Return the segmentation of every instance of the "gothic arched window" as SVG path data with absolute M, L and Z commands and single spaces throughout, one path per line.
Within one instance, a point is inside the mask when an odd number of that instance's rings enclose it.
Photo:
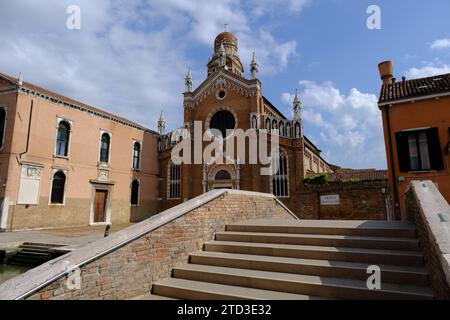
M 181 166 L 170 162 L 168 168 L 168 199 L 180 199 L 181 197 Z
M 137 170 L 140 169 L 141 151 L 141 145 L 139 142 L 135 142 L 134 144 L 133 151 L 133 169 Z
M 271 129 L 271 121 L 272 120 L 268 119 L 266 121 L 266 130 L 270 131 Z
M 257 118 L 258 117 L 254 116 L 252 118 L 252 128 L 254 129 L 258 129 L 258 123 Z
M 281 122 L 280 121 L 279 130 L 281 136 L 285 136 L 285 129 L 284 124 L 285 123 Z
M 109 134 L 107 133 L 103 133 L 101 137 L 100 157 L 100 162 L 103 163 L 109 163 L 109 159 L 110 149 L 111 138 Z
M 64 202 L 65 185 L 66 181 L 66 176 L 63 172 L 59 171 L 54 174 L 53 179 L 52 185 L 51 200 L 51 204 L 63 204 Z
M 161 151 L 165 148 L 163 148 L 163 143 L 161 138 L 158 138 L 158 145 L 159 151 Z
M 297 123 L 295 125 L 295 138 L 300 138 L 301 134 L 300 129 L 300 125 L 301 124 Z
M 273 120 L 272 125 L 272 129 L 274 130 L 278 129 L 278 124 L 276 120 Z
M 134 180 L 132 183 L 131 188 L 131 205 L 133 206 L 137 206 L 139 203 L 139 192 L 140 184 L 138 180 Z
M 70 136 L 70 125 L 69 123 L 65 121 L 61 121 L 58 126 L 57 138 L 56 149 L 56 155 L 58 156 L 67 157 L 68 155 Z
M 272 177 L 272 190 L 273 194 L 277 197 L 289 197 L 289 171 L 288 164 L 289 164 L 287 155 L 284 151 L 280 151 L 279 157 L 274 157 L 273 159 L 278 165 L 274 167 L 277 171 Z
M 292 135 L 291 126 L 289 122 L 286 126 L 286 135 L 291 138 L 292 138 Z

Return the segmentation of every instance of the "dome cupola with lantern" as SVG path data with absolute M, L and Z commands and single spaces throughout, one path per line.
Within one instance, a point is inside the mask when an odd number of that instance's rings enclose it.
M 217 71 L 221 68 L 223 68 L 240 76 L 243 76 L 244 72 L 244 68 L 240 60 L 238 53 L 238 40 L 231 32 L 227 31 L 227 27 L 225 25 L 225 31 L 219 34 L 216 38 L 214 42 L 214 52 L 208 64 L 208 76 Z

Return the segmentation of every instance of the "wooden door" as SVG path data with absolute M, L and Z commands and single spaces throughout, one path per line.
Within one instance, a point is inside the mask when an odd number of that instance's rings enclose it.
M 96 190 L 94 202 L 94 223 L 105 223 L 106 221 L 106 212 L 108 196 L 108 191 L 106 190 Z

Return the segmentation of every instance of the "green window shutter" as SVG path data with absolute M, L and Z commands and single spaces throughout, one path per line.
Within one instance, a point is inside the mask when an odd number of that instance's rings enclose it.
M 439 133 L 438 128 L 434 128 L 427 130 L 427 136 L 429 148 L 430 156 L 431 169 L 434 170 L 443 170 L 444 168 L 443 157 L 442 150 L 439 137 Z
M 410 171 L 410 161 L 409 157 L 408 138 L 408 134 L 403 132 L 397 132 L 396 135 L 397 149 L 399 162 L 400 172 L 406 172 Z

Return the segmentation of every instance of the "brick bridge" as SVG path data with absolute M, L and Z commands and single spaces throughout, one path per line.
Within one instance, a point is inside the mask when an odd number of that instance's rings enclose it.
M 410 222 L 300 220 L 272 195 L 230 190 L 215 190 L 128 228 L 51 261 L 0 285 L 0 299 L 161 299 L 165 298 L 188 299 L 450 299 L 450 261 L 448 226 L 450 219 L 450 208 L 431 182 L 414 182 L 408 194 Z M 367 284 L 368 268 L 375 265 L 381 270 L 381 289 L 370 290 Z M 67 286 L 69 276 L 73 280 L 72 268 L 80 272 L 80 287 Z

